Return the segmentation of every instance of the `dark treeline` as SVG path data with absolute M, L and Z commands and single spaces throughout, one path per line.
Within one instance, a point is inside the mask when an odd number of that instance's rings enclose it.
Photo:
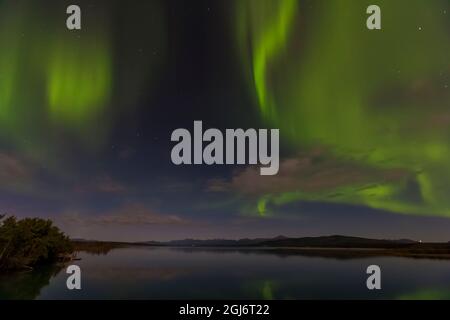
M 28 268 L 29 269 L 37 265 L 56 261 L 65 257 L 73 252 L 73 245 L 68 237 L 53 225 L 52 221 L 38 218 L 32 218 L 18 219 L 14 217 L 7 217 L 4 215 L 0 215 L 0 270 L 11 270 Z
M 104 255 L 108 254 L 111 250 L 119 248 L 129 247 L 134 245 L 130 243 L 118 242 L 96 241 L 72 240 L 73 247 L 75 252 L 84 252 L 95 255 Z M 135 245 L 138 246 L 138 244 Z

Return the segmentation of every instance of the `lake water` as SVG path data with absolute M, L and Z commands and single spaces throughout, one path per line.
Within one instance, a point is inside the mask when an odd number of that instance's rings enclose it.
M 388 257 L 344 259 L 307 256 L 296 254 L 278 253 L 272 250 L 200 249 L 138 247 L 132 248 L 115 249 L 104 255 L 78 254 L 82 260 L 73 262 L 82 268 L 82 290 L 69 291 L 66 287 L 67 274 L 64 269 L 55 267 L 44 268 L 31 272 L 0 276 L 0 299 L 381 299 L 450 299 L 450 261 Z M 366 267 L 373 264 L 380 265 L 382 272 L 382 291 L 369 291 L 366 287 Z

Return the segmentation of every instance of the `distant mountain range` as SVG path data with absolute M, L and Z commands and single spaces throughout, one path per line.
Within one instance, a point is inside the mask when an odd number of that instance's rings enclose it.
M 220 239 L 202 240 L 190 239 L 161 242 L 156 241 L 140 242 L 138 244 L 161 246 L 186 247 L 296 247 L 327 248 L 397 248 L 419 243 L 419 242 L 410 239 L 388 240 L 383 240 L 337 235 L 332 236 L 310 237 L 293 238 L 281 236 L 273 238 L 242 239 L 236 240 Z
M 389 240 L 383 239 L 374 239 L 337 235 L 332 236 L 310 237 L 288 237 L 280 236 L 273 238 L 265 238 L 230 240 L 226 239 L 199 240 L 193 239 L 177 240 L 162 242 L 155 241 L 137 242 L 120 242 L 96 241 L 81 239 L 72 239 L 76 251 L 82 251 L 95 254 L 105 254 L 114 249 L 139 246 L 148 247 L 167 247 L 189 251 L 193 248 L 205 248 L 199 250 L 210 250 L 231 249 L 246 252 L 271 253 L 281 255 L 304 255 L 345 259 L 380 256 L 389 256 L 434 259 L 450 259 L 450 242 L 433 242 L 425 243 L 408 239 Z

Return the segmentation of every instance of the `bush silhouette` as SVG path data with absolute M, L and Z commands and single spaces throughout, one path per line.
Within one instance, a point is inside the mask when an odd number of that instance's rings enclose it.
M 31 268 L 38 264 L 54 261 L 63 256 L 72 252 L 72 245 L 68 237 L 53 225 L 52 221 L 38 218 L 32 218 L 18 219 L 12 216 L 7 218 L 5 215 L 0 215 L 0 270 L 24 268 Z

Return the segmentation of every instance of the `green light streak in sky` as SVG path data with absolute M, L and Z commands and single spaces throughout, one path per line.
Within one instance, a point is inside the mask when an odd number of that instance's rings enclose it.
M 16 114 L 14 111 L 14 100 L 18 90 L 19 62 L 22 38 L 20 35 L 23 30 L 23 16 L 7 7 L 0 12 L 0 41 L 2 44 L 0 52 L 0 130 L 5 131 L 11 131 L 15 130 L 18 123 Z
M 47 71 L 47 89 L 49 110 L 52 118 L 56 121 L 61 121 L 70 125 L 83 126 L 85 122 L 100 114 L 105 108 L 111 94 L 112 82 L 112 64 L 109 52 L 111 51 L 104 35 L 99 34 L 95 37 L 84 35 L 79 38 L 70 34 L 63 37 L 57 37 L 53 45 Z
M 257 206 L 304 200 L 324 201 L 362 205 L 400 213 L 430 215 L 450 216 L 450 128 L 443 119 L 448 118 L 450 101 L 449 76 L 450 71 L 448 19 L 449 1 L 424 2 L 420 0 L 380 1 L 376 4 L 382 8 L 382 31 L 369 31 L 366 27 L 366 9 L 372 2 L 347 0 L 315 1 L 309 5 L 299 1 L 262 0 L 248 3 L 248 7 L 237 4 L 238 43 L 244 65 L 254 80 L 251 89 L 257 98 L 262 118 L 280 131 L 283 138 L 299 149 L 320 146 L 327 148 L 329 157 L 350 159 L 367 168 L 387 169 L 396 168 L 409 172 L 414 181 L 367 181 L 377 185 L 363 191 L 359 190 L 361 185 L 347 186 L 321 193 L 308 193 L 301 190 L 267 196 Z M 410 191 L 411 184 L 418 187 L 419 198 Z M 328 194 L 338 191 L 341 196 L 329 198 Z
M 260 199 L 259 199 L 257 207 L 259 216 L 265 216 L 266 214 L 266 208 L 267 200 L 266 198 L 262 198 Z
M 51 10 L 41 10 L 38 3 L 6 1 L 0 3 L 0 137 L 18 152 L 37 160 L 49 163 L 54 162 L 48 153 L 58 149 L 57 142 L 52 140 L 58 129 L 75 136 L 88 147 L 94 147 L 100 144 L 108 128 L 110 116 L 104 112 L 111 98 L 113 82 L 112 56 L 106 20 L 97 17 L 95 24 L 85 31 L 67 31 L 59 10 L 57 14 Z
M 49 7 L 35 1 L 9 1 L 0 1 L 0 144 L 29 160 L 64 175 L 70 171 L 66 169 L 78 157 L 72 157 L 67 149 L 78 148 L 90 155 L 98 155 L 105 151 L 109 141 L 111 130 L 116 123 L 116 111 L 121 110 L 128 115 L 136 112 L 137 100 L 153 91 L 149 82 L 157 78 L 164 61 L 167 37 L 162 1 L 153 1 L 143 4 L 132 4 L 121 10 L 120 15 L 113 14 L 117 8 L 114 4 L 104 3 L 98 6 L 91 6 L 83 1 L 79 4 L 88 14 L 82 15 L 82 30 L 66 30 L 65 22 L 67 5 L 59 3 Z M 115 24 L 120 25 L 132 20 L 125 32 L 112 33 Z M 133 37 L 128 36 L 126 32 L 131 32 Z M 145 54 L 153 51 L 152 55 Z
M 261 111 L 266 116 L 275 116 L 274 111 L 273 98 L 270 91 L 267 87 L 268 75 L 269 71 L 268 69 L 269 63 L 277 59 L 283 51 L 284 45 L 289 36 L 291 27 L 294 22 L 298 0 L 288 0 L 276 2 L 268 1 L 251 0 L 249 1 L 241 1 L 239 11 L 247 14 L 249 26 L 243 24 L 240 28 L 250 28 L 254 35 L 251 45 L 253 49 L 251 60 L 253 72 L 253 80 Z M 245 30 L 240 30 L 241 34 Z

